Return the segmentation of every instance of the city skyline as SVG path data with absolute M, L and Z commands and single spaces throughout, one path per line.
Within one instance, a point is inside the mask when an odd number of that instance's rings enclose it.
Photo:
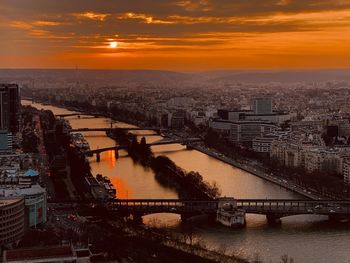
M 350 39 L 350 0 L 328 1 L 313 0 L 303 1 L 274 0 L 264 1 L 228 1 L 224 0 L 180 1 L 110 1 L 102 3 L 98 1 L 77 1 L 73 4 L 68 1 L 17 0 L 0 2 L 0 29 L 2 40 L 0 46 L 1 68 L 75 68 L 122 69 L 158 69 L 194 71 L 221 69 L 265 69 L 324 68 L 350 68 L 350 51 L 347 44 Z

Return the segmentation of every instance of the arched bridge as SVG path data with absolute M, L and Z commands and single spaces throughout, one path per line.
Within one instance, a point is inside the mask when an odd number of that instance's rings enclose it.
M 201 141 L 201 139 L 199 138 L 189 138 L 185 139 L 180 139 L 174 140 L 168 139 L 164 139 L 150 143 L 147 143 L 148 146 L 167 145 L 172 144 L 179 144 L 188 145 L 195 142 Z M 115 151 L 115 155 L 116 159 L 119 155 L 117 150 L 127 149 L 127 146 L 115 145 L 117 146 L 114 146 L 102 148 L 92 150 L 88 150 L 83 152 L 84 154 L 90 156 L 96 154 L 96 159 L 99 163 L 100 159 L 100 154 L 103 152 L 112 150 Z
M 66 114 L 56 114 L 56 117 L 60 117 L 62 118 L 66 117 L 79 116 L 77 117 L 84 116 L 92 116 L 96 118 L 99 117 L 103 117 L 103 115 L 98 113 L 68 113 Z
M 67 131 L 72 132 L 87 132 L 96 131 L 109 132 L 115 130 L 120 130 L 135 131 L 152 130 L 157 131 L 159 132 L 165 130 L 159 127 L 146 127 L 142 128 L 138 127 L 113 127 L 111 128 L 84 128 L 70 129 Z
M 216 214 L 218 202 L 216 201 L 187 200 L 167 199 L 129 199 L 125 200 L 116 200 L 109 203 L 108 207 L 110 211 L 114 211 L 123 216 L 127 216 L 132 215 L 138 217 L 149 214 L 162 213 L 175 213 L 181 215 L 182 219 L 190 217 L 195 215 L 202 214 L 214 215 Z
M 167 199 L 139 199 L 115 200 L 109 203 L 109 209 L 117 212 L 123 215 L 132 215 L 141 216 L 156 213 L 176 213 L 186 218 L 190 216 L 202 214 L 215 215 L 221 203 L 229 202 L 233 204 L 233 209 L 243 209 L 246 213 L 261 214 L 266 215 L 269 221 L 273 221 L 282 217 L 294 215 L 307 214 L 327 215 L 334 218 L 346 218 L 350 217 L 350 201 L 312 200 L 264 199 L 246 199 L 221 198 L 209 201 L 201 200 L 189 200 Z
M 174 144 L 178 144 L 187 145 L 195 142 L 199 142 L 203 140 L 199 138 L 185 138 L 183 139 L 164 139 L 150 143 L 147 143 L 147 145 L 152 146 L 163 145 Z

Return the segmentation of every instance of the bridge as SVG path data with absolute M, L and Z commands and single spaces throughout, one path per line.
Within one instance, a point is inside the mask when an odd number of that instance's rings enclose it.
M 190 200 L 168 199 L 117 199 L 109 203 L 109 209 L 116 212 L 120 215 L 125 216 L 133 215 L 134 217 L 139 218 L 147 214 L 162 213 L 173 213 L 180 214 L 182 219 L 186 219 L 192 216 L 204 214 L 210 216 L 216 216 L 219 207 L 226 203 L 232 204 L 233 209 L 241 209 L 250 214 L 261 214 L 266 215 L 268 222 L 275 222 L 280 218 L 288 216 L 309 214 L 326 215 L 333 219 L 339 219 L 350 218 L 350 201 L 315 200 L 301 200 L 279 199 L 246 199 L 220 198 L 219 199 L 206 201 L 204 200 Z
M 202 141 L 202 139 L 198 138 L 186 138 L 182 139 L 163 139 L 155 142 L 149 143 L 147 143 L 147 145 L 152 146 L 163 145 L 176 144 L 189 145 L 189 144 Z
M 180 139 L 174 140 L 164 139 L 150 143 L 145 144 L 151 146 L 165 145 L 174 144 L 180 144 L 188 146 L 192 143 L 201 141 L 201 139 L 199 138 L 189 138 L 185 139 Z M 114 146 L 90 150 L 82 152 L 86 155 L 90 156 L 95 154 L 96 156 L 96 161 L 100 163 L 100 155 L 102 152 L 109 151 L 113 150 L 115 153 L 115 157 L 118 158 L 119 156 L 118 150 L 127 149 L 127 146 L 118 145 Z
M 96 157 L 96 161 L 99 162 L 100 162 L 100 156 L 102 152 L 109 151 L 113 150 L 115 154 L 115 158 L 117 158 L 119 157 L 119 153 L 118 150 L 125 149 L 127 149 L 127 146 L 120 146 L 116 145 L 116 146 L 102 148 L 91 150 L 83 151 L 83 155 L 84 154 L 88 156 L 93 156 L 95 153 Z
M 84 132 L 97 131 L 108 132 L 116 130 L 121 130 L 134 131 L 153 130 L 159 132 L 165 130 L 159 127 L 146 127 L 142 128 L 138 127 L 112 127 L 110 128 L 84 128 L 70 129 L 67 131 L 72 132 Z
M 78 116 L 78 117 L 83 116 L 94 116 L 95 118 L 99 117 L 103 117 L 103 115 L 99 113 L 69 113 L 65 114 L 56 114 L 55 116 L 63 118 L 65 117 Z

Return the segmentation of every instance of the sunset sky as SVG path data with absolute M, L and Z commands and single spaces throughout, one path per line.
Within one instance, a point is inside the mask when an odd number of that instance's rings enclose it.
M 138 69 L 201 70 L 219 69 L 300 68 L 341 68 L 350 67 L 350 0 L 168 0 L 0 0 L 0 68 L 76 68 Z

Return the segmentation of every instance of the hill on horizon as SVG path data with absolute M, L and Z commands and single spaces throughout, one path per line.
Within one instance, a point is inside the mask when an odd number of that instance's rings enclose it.
M 276 82 L 285 83 L 308 82 L 345 81 L 350 81 L 350 69 L 331 69 L 309 70 L 216 70 L 191 73 L 163 70 L 111 70 L 75 69 L 0 69 L 0 82 L 27 81 L 58 81 L 94 83 L 100 83 L 103 85 L 160 85 L 187 84 L 185 83 L 215 85 L 215 83 L 235 83 L 239 82 L 246 83 L 262 83 Z

